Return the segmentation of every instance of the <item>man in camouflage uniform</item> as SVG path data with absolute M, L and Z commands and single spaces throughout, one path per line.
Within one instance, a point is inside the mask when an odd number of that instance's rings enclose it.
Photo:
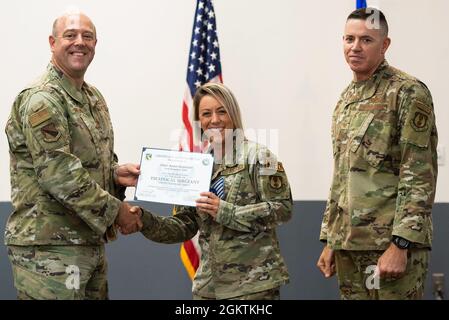
M 103 243 L 116 237 L 115 224 L 125 233 L 139 231 L 141 223 L 137 215 L 131 213 L 129 204 L 123 202 L 125 186 L 135 185 L 139 171 L 137 166 L 129 164 L 119 166 L 113 150 L 113 132 L 105 100 L 96 88 L 84 82 L 84 75 L 94 56 L 96 43 L 95 27 L 88 17 L 79 13 L 69 13 L 56 19 L 49 40 L 52 53 L 52 58 L 45 74 L 37 81 L 22 91 L 15 100 L 6 128 L 10 151 L 11 196 L 14 210 L 7 222 L 5 240 L 14 275 L 14 283 L 20 299 L 104 299 L 108 298 L 106 273 L 107 267 Z
M 337 273 L 342 299 L 421 299 L 428 266 L 432 235 L 431 211 L 435 194 L 437 171 L 437 133 L 431 95 L 427 87 L 417 79 L 388 65 L 384 55 L 390 43 L 386 19 L 380 11 L 369 8 L 354 11 L 348 17 L 343 38 L 345 56 L 354 76 L 352 83 L 345 89 L 334 111 L 332 131 L 334 162 L 334 175 L 328 201 L 321 228 L 320 240 L 327 243 L 318 261 L 317 265 L 327 278 Z

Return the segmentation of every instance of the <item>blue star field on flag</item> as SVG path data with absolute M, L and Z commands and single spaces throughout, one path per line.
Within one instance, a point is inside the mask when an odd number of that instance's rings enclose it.
M 198 87 L 216 77 L 221 75 L 221 67 L 218 40 L 216 29 L 216 24 L 214 8 L 211 0 L 201 0 L 197 4 L 191 42 L 187 75 L 187 81 L 192 98 L 195 92 Z

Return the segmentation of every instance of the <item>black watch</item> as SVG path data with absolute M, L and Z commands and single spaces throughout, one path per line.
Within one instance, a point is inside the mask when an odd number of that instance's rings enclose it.
M 411 245 L 411 242 L 408 240 L 398 236 L 393 236 L 392 242 L 399 248 L 402 249 L 409 249 Z

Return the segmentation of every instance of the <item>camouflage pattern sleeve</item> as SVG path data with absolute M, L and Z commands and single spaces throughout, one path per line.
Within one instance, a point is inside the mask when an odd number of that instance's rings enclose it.
M 322 220 L 320 233 L 319 240 L 323 242 L 327 242 L 328 225 L 329 217 L 329 211 L 330 201 L 332 201 L 329 196 L 328 202 L 327 200 L 326 208 L 323 215 L 323 219 Z
M 399 140 L 402 160 L 400 165 L 397 203 L 392 234 L 402 237 L 416 243 L 424 243 L 429 242 L 432 231 L 431 211 L 435 195 L 438 165 L 436 149 L 438 141 L 432 99 L 427 87 L 417 82 L 405 85 L 401 90 L 398 98 L 400 135 Z
M 114 187 L 114 196 L 119 199 L 123 201 L 126 197 L 125 193 L 126 189 L 126 187 L 119 185 L 115 183 L 115 171 L 118 166 L 119 166 L 118 162 L 118 158 L 116 154 L 114 152 L 113 157 L 113 162 L 111 166 L 111 181 L 113 181 Z
M 80 159 L 73 155 L 70 150 L 70 133 L 67 119 L 63 109 L 49 92 L 41 91 L 30 96 L 27 102 L 21 106 L 20 115 L 27 146 L 33 159 L 34 168 L 41 188 L 64 206 L 85 221 L 93 231 L 100 235 L 104 234 L 107 227 L 113 223 L 118 212 L 121 201 L 104 190 L 94 181 L 83 167 Z
M 257 194 L 258 202 L 253 204 L 240 205 L 221 200 L 215 221 L 231 229 L 243 232 L 263 231 L 274 228 L 291 219 L 293 202 L 289 183 L 284 169 L 281 162 L 273 162 L 277 164 L 274 170 L 267 174 L 267 169 L 271 164 L 257 161 L 255 165 L 249 167 L 250 172 L 252 177 L 251 181 L 242 181 L 240 187 L 240 198 L 244 198 L 246 190 L 243 190 L 245 184 L 252 183 Z M 276 159 L 273 155 L 267 159 Z
M 190 239 L 195 236 L 198 230 L 198 224 L 196 218 L 195 208 L 176 206 L 176 215 L 167 217 L 156 215 L 142 208 L 143 213 L 142 218 L 143 226 L 141 233 L 147 238 L 156 242 L 169 244 L 183 242 Z
M 330 210 L 331 204 L 334 204 L 335 202 L 332 198 L 333 184 L 332 182 L 332 184 L 329 193 L 329 194 L 321 225 L 319 240 L 323 242 L 327 242 L 328 226 Z M 336 153 L 335 146 L 336 146 L 335 135 L 336 113 L 334 112 L 332 116 L 331 131 L 331 139 L 333 151 L 333 156 L 335 156 L 335 151 Z M 346 88 L 343 94 L 349 89 L 347 88 Z M 341 97 L 338 103 L 343 99 Z

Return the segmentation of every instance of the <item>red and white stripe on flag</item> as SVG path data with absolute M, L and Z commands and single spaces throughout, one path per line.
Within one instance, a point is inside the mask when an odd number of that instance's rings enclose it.
M 188 65 L 187 70 L 187 87 L 184 96 L 182 110 L 182 122 L 185 130 L 180 139 L 180 149 L 185 151 L 196 152 L 201 152 L 198 139 L 200 136 L 200 127 L 194 123 L 193 97 L 198 87 L 208 82 L 222 82 L 221 66 L 214 8 L 211 0 L 197 0 L 196 8 L 191 39 Z M 181 259 L 191 279 L 193 278 L 199 265 L 201 254 L 197 236 L 183 243 L 180 253 Z

